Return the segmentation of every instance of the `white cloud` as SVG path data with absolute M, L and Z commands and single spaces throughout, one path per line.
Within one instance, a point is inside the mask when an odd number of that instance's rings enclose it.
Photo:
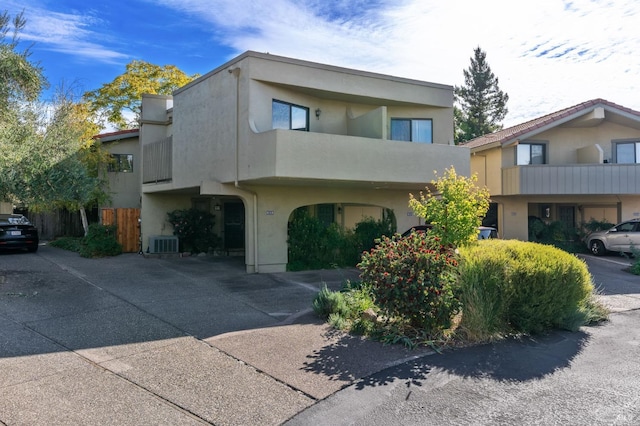
M 34 2 L 28 5 L 9 0 L 5 7 L 13 16 L 24 10 L 24 15 L 27 20 L 27 24 L 20 36 L 23 41 L 37 42 L 40 48 L 63 53 L 82 59 L 96 60 L 105 63 L 114 63 L 129 56 L 111 49 L 99 42 L 104 40 L 102 35 L 90 29 L 100 24 L 100 20 L 91 14 L 83 13 L 63 13 L 53 12 Z
M 509 111 L 504 125 L 512 125 L 598 96 L 640 111 L 640 24 L 640 3 L 634 0 L 541 0 L 534 2 L 503 0 L 283 0 L 139 0 L 155 8 L 164 6 L 176 11 L 176 22 L 185 16 L 202 28 L 208 28 L 216 43 L 234 50 L 233 55 L 251 50 L 451 85 L 461 85 L 475 47 L 480 46 L 487 54 L 487 61 L 499 80 L 501 89 L 509 94 Z M 24 6 L 29 17 L 29 30 L 24 37 L 52 50 L 104 62 L 113 62 L 129 57 L 108 46 L 120 42 L 92 29 L 100 25 L 100 16 L 89 12 L 48 13 L 40 0 L 31 0 L 28 7 L 17 0 L 6 0 L 8 10 L 21 10 Z
M 248 3 L 233 0 L 212 2 L 201 0 L 160 0 L 163 4 L 212 23 L 221 42 L 239 51 L 253 50 L 453 85 L 463 85 L 463 69 L 468 68 L 474 47 L 479 46 L 487 53 L 488 64 L 499 79 L 501 89 L 510 94 L 509 115 L 504 123 L 509 126 L 598 96 L 640 110 L 640 95 L 637 81 L 640 76 L 640 5 L 635 0 L 617 1 L 594 0 L 518 2 L 508 0 L 462 1 L 409 0 L 397 2 L 380 2 L 369 8 L 370 2 L 349 2 L 351 13 L 344 15 L 345 1 L 323 2 L 318 1 L 256 0 Z

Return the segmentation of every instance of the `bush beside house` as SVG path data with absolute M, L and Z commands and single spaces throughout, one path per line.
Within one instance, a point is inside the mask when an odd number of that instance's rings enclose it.
M 381 238 L 373 249 L 364 253 L 358 266 L 362 271 L 362 284 L 350 284 L 343 291 L 335 294 L 325 289 L 314 299 L 314 310 L 326 317 L 334 327 L 366 334 L 386 342 L 401 342 L 408 346 L 446 344 L 461 340 L 465 342 L 482 342 L 513 334 L 534 334 L 557 328 L 576 330 L 582 325 L 605 319 L 608 311 L 595 300 L 591 276 L 584 262 L 573 255 L 552 246 L 513 240 L 478 240 L 474 238 L 479 219 L 487 210 L 488 191 L 475 188 L 475 179 L 457 176 L 451 169 L 434 186 L 440 190 L 440 195 L 429 194 L 418 199 L 411 197 L 410 203 L 416 214 L 436 225 L 425 233 L 413 233 L 404 238 L 399 235 Z
M 327 306 L 317 301 L 332 299 L 339 309 L 324 314 L 333 326 L 350 331 L 360 332 L 386 342 L 401 342 L 410 347 L 425 344 L 449 345 L 459 342 L 485 342 L 516 334 L 538 334 L 557 328 L 575 331 L 581 326 L 604 320 L 608 314 L 605 308 L 595 300 L 592 280 L 585 263 L 575 256 L 551 246 L 513 240 L 484 240 L 472 245 L 460 248 L 458 253 L 436 246 L 434 237 L 422 234 L 412 234 L 410 242 L 398 237 L 384 239 L 370 254 L 366 254 L 359 266 L 362 270 L 362 283 L 355 285 L 351 283 L 340 292 L 319 294 L 316 298 L 315 305 Z M 370 304 L 358 303 L 365 309 L 359 309 L 349 303 L 354 287 L 358 291 L 359 297 L 368 296 Z

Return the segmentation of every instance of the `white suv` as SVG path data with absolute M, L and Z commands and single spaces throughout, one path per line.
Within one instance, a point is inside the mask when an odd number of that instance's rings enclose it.
M 591 253 L 595 255 L 603 255 L 608 251 L 621 252 L 625 252 L 629 253 L 636 249 L 640 250 L 640 219 L 633 219 L 621 223 L 613 227 L 606 231 L 600 231 L 590 234 L 587 238 L 587 245 Z

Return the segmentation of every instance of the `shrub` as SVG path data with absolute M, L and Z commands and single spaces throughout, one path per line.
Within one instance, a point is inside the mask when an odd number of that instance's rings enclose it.
M 357 261 L 357 252 L 355 248 L 353 234 L 344 230 L 338 225 L 334 223 L 326 226 L 318 219 L 309 215 L 305 209 L 297 209 L 289 228 L 288 241 L 289 245 L 288 260 L 288 270 L 318 269 L 347 266 L 353 266 Z
M 539 333 L 550 328 L 571 328 L 578 311 L 588 306 L 593 290 L 592 280 L 585 263 L 573 255 L 552 246 L 512 240 L 485 240 L 461 249 L 460 288 L 462 303 L 461 329 L 470 336 L 481 339 L 494 335 L 513 331 L 525 333 Z
M 370 285 L 374 300 L 384 316 L 392 320 L 399 319 L 406 322 L 412 327 L 436 334 L 450 327 L 452 318 L 460 306 L 454 293 L 456 278 L 455 268 L 457 263 L 454 252 L 450 247 L 441 246 L 439 238 L 420 233 L 413 233 L 403 239 L 396 235 L 392 238 L 385 237 L 381 239 L 378 245 L 368 253 L 364 253 L 362 259 L 358 266 L 362 271 L 361 278 L 366 284 Z
M 375 247 L 375 240 L 383 236 L 392 236 L 396 232 L 395 219 L 392 210 L 386 210 L 383 220 L 376 220 L 370 217 L 356 224 L 354 231 L 358 253 L 370 250 Z
M 361 253 L 373 244 L 375 239 L 386 233 L 392 234 L 395 220 L 392 215 L 387 214 L 384 219 L 379 221 L 369 218 L 357 224 L 355 230 L 346 230 L 336 223 L 326 226 L 318 218 L 310 216 L 306 209 L 302 208 L 296 210 L 289 226 L 288 239 L 289 248 L 287 269 L 292 271 L 341 267 L 354 267 L 360 259 Z
M 586 234 L 587 235 L 594 232 L 606 230 L 611 228 L 615 225 L 609 222 L 605 219 L 601 220 L 597 220 L 592 218 L 588 222 L 582 223 L 581 227 L 585 230 Z
M 343 330 L 348 330 L 354 333 L 359 334 L 369 335 L 375 330 L 375 324 L 370 318 L 366 318 L 363 314 L 367 310 L 375 308 L 369 287 L 360 283 L 354 284 L 347 281 L 340 292 L 330 291 L 324 284 L 320 291 L 314 298 L 312 305 L 315 313 L 322 318 L 327 320 L 332 327 Z
M 496 251 L 489 255 L 476 255 L 482 249 L 476 246 L 461 250 L 461 260 L 459 265 L 460 283 L 460 300 L 463 313 L 459 331 L 470 341 L 488 341 L 509 331 L 507 316 L 507 310 L 509 301 L 508 270 L 505 265 L 509 264 L 504 252 Z
M 335 292 L 327 288 L 326 284 L 322 286 L 322 287 L 319 293 L 315 296 L 312 304 L 314 312 L 320 317 L 327 320 L 331 314 L 336 314 L 340 316 L 346 316 L 349 312 L 345 299 L 344 294 L 340 292 Z
M 211 249 L 216 248 L 219 244 L 219 239 L 214 231 L 215 217 L 212 213 L 193 208 L 189 209 L 177 210 L 168 213 L 168 220 L 173 227 L 173 234 L 178 236 L 181 251 L 198 253 L 201 252 L 207 252 Z
M 535 242 L 552 245 L 566 251 L 573 253 L 579 253 L 586 252 L 587 248 L 583 241 L 579 230 L 560 221 L 553 221 L 548 224 L 537 218 L 529 220 L 529 240 Z
M 74 252 L 79 252 L 81 248 L 81 238 L 77 237 L 61 237 L 49 242 L 49 245 L 55 247 Z
M 108 226 L 97 224 L 93 224 L 89 226 L 87 235 L 82 238 L 79 252 L 81 256 L 90 258 L 108 256 L 114 256 L 122 253 L 122 247 L 116 238 L 117 226 L 114 225 Z
M 409 203 L 416 216 L 424 218 L 426 222 L 432 224 L 433 228 L 430 232 L 442 238 L 442 243 L 446 246 L 451 245 L 456 246 L 471 244 L 477 240 L 478 228 L 482 222 L 481 218 L 485 216 L 489 206 L 489 193 L 487 189 L 476 186 L 477 175 L 468 178 L 456 174 L 455 169 L 451 167 L 445 171 L 444 176 L 431 183 L 436 189 L 435 193 L 427 187 L 427 195 L 420 193 L 420 199 L 416 199 L 411 193 Z
M 635 261 L 634 261 L 629 269 L 629 272 L 636 275 L 640 275 L 640 250 L 637 248 L 632 246 L 632 254 Z

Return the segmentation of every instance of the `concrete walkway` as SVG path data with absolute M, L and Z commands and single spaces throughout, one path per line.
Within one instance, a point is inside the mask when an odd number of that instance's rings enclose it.
M 277 425 L 362 377 L 429 353 L 383 345 L 332 331 L 309 311 L 313 297 L 324 283 L 337 290 L 345 279 L 357 279 L 357 270 L 342 270 L 260 275 L 246 275 L 239 260 L 199 257 L 156 259 L 130 254 L 104 259 L 83 259 L 76 254 L 45 246 L 36 254 L 0 254 L 0 422 L 10 425 L 93 424 L 160 424 Z
M 412 418 L 384 417 L 398 414 L 387 403 L 395 404 L 392 391 L 416 389 L 404 385 L 426 381 L 425 389 L 441 390 L 439 378 L 415 368 L 431 363 L 443 369 L 445 359 L 465 363 L 476 363 L 481 355 L 464 349 L 451 356 L 431 356 L 428 350 L 410 351 L 398 346 L 388 346 L 333 331 L 310 312 L 312 298 L 324 283 L 337 290 L 346 279 L 357 279 L 357 270 L 318 271 L 247 276 L 239 259 L 197 258 L 148 259 L 132 254 L 104 259 L 83 259 L 76 254 L 45 246 L 36 254 L 0 254 L 0 422 L 8 425 L 103 424 L 182 424 L 250 425 L 359 423 L 366 424 L 424 424 L 427 414 Z M 640 309 L 640 278 L 621 271 L 620 259 L 590 259 L 589 263 L 607 303 L 620 315 Z M 616 320 L 601 329 L 615 331 L 595 333 L 593 339 L 609 339 L 606 343 L 614 348 L 623 331 L 613 327 L 636 327 L 633 322 Z M 471 400 L 466 392 L 443 399 L 441 409 L 454 413 Z M 577 363 L 582 355 L 575 351 L 569 356 L 559 353 L 558 371 L 569 368 L 566 362 Z M 448 367 L 454 376 L 473 377 L 468 364 Z M 518 345 L 492 349 L 518 355 Z M 540 341 L 534 349 L 542 354 L 553 346 Z M 568 337 L 569 342 L 587 337 L 581 333 Z M 463 418 L 450 417 L 453 423 L 466 423 Z M 446 424 L 447 416 L 430 418 Z M 512 400 L 501 390 L 505 404 Z M 640 403 L 628 395 L 627 403 Z

